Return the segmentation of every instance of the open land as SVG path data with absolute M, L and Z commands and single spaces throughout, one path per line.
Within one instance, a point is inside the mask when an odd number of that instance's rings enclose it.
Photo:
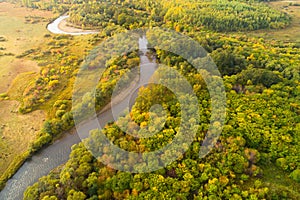
M 44 42 L 44 35 L 48 33 L 45 27 L 48 22 L 53 16 L 52 12 L 44 11 L 34 10 L 17 6 L 18 5 L 2 2 L 0 5 L 0 36 L 1 40 L 0 45 L 0 93 L 11 93 L 10 100 L 0 100 L 0 174 L 2 174 L 14 163 L 18 163 L 17 156 L 25 152 L 30 144 L 36 137 L 37 132 L 41 129 L 42 124 L 46 117 L 44 111 L 38 110 L 25 115 L 19 114 L 18 109 L 20 102 L 16 101 L 22 95 L 22 91 L 29 82 L 40 70 L 36 62 L 25 58 L 17 58 L 18 56 Z

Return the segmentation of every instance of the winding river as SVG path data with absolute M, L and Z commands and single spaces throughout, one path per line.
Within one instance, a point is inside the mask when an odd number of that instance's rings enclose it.
M 26 188 L 36 182 L 41 177 L 48 174 L 51 170 L 60 165 L 65 163 L 68 160 L 72 145 L 79 143 L 81 140 L 74 127 L 74 129 L 64 134 L 64 137 L 56 141 L 51 145 L 36 153 L 31 159 L 27 160 L 12 178 L 7 183 L 4 189 L 0 193 L 0 200 L 18 200 L 23 198 L 23 194 Z M 134 102 L 136 92 L 140 86 L 144 84 L 146 80 L 150 78 L 156 69 L 156 64 L 147 58 L 146 53 L 147 39 L 144 37 L 139 39 L 139 47 L 143 53 L 140 57 L 141 61 L 139 80 L 128 92 L 125 96 L 122 96 L 122 101 L 117 102 L 114 106 L 114 115 L 117 112 L 121 112 L 128 108 L 130 102 Z M 94 32 L 67 32 L 60 30 L 59 25 L 67 16 L 61 16 L 47 26 L 48 30 L 53 33 L 77 35 L 96 33 Z M 113 120 L 112 109 L 107 109 L 98 116 L 98 120 L 102 128 L 108 122 Z M 83 131 L 87 133 L 91 130 L 97 128 L 97 125 L 92 123 L 92 121 L 88 121 L 80 124 L 80 132 Z

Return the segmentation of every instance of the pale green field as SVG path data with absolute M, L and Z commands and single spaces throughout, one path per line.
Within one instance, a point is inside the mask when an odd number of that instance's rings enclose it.
M 268 2 L 267 4 L 272 7 L 278 10 L 280 10 L 287 13 L 292 16 L 292 21 L 289 27 L 285 28 L 286 29 L 274 30 L 261 30 L 248 33 L 247 34 L 251 36 L 262 37 L 262 38 L 271 39 L 288 42 L 293 42 L 300 43 L 300 6 L 290 6 L 290 3 L 295 4 L 300 4 L 300 0 L 295 0 L 291 1 L 280 1 Z

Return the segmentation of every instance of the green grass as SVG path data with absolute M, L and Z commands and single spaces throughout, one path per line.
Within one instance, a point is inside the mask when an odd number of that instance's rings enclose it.
M 37 73 L 35 72 L 28 72 L 26 73 L 22 73 L 18 75 L 17 76 L 13 81 L 11 84 L 10 88 L 8 89 L 7 94 L 11 100 L 12 99 L 17 100 L 21 102 L 23 98 L 23 95 L 22 95 L 27 86 L 33 83 L 35 79 L 34 79 L 37 75 Z
M 262 167 L 264 174 L 262 179 L 264 183 L 265 186 L 269 188 L 270 192 L 278 195 L 282 195 L 282 199 L 284 195 L 288 195 L 288 198 L 291 198 L 296 200 L 300 199 L 300 183 L 298 183 L 290 178 L 289 177 L 289 173 L 286 172 L 272 164 L 270 164 Z
M 268 199 L 276 199 L 280 200 L 287 199 L 299 200 L 300 198 L 300 184 L 289 178 L 289 173 L 279 168 L 273 163 L 269 163 L 259 167 L 263 170 L 263 173 L 261 178 L 255 178 L 253 177 L 251 178 L 243 184 L 242 188 L 246 189 L 251 187 L 252 188 L 253 188 L 255 184 L 254 184 L 256 180 L 260 180 L 262 184 L 261 187 L 267 187 L 269 191 L 268 194 Z

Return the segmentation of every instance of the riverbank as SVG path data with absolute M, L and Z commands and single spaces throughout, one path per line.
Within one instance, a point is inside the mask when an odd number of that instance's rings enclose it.
M 85 32 L 90 34 L 93 33 L 97 33 L 97 31 L 95 30 L 89 30 L 77 28 L 72 24 L 71 24 L 66 20 L 69 18 L 66 18 L 60 22 L 58 26 L 60 30 L 61 30 L 68 33 L 83 33 Z
M 69 17 L 68 15 L 64 15 L 59 17 L 52 22 L 47 25 L 47 29 L 51 32 L 55 34 L 62 34 L 77 35 L 94 34 L 98 33 L 98 31 L 94 30 L 86 30 L 77 28 L 70 24 L 67 20 Z

